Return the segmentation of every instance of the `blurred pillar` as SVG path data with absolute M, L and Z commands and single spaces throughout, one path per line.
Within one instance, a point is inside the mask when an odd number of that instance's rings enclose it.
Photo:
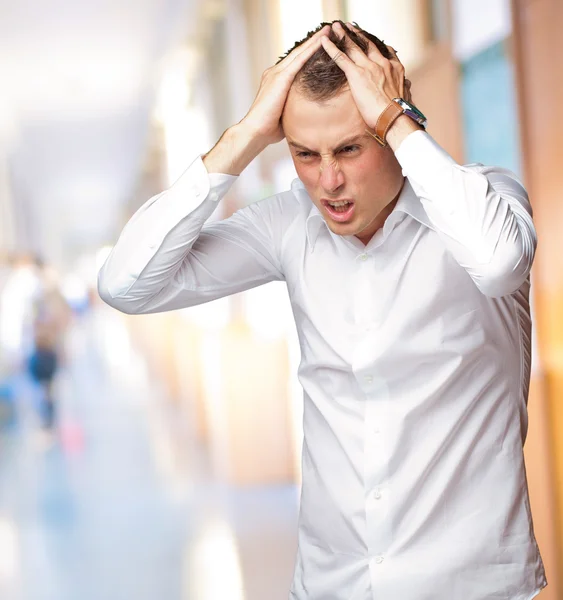
M 411 71 L 407 71 L 407 77 L 412 81 L 413 101 L 422 108 L 428 119 L 429 125 L 428 131 L 438 143 L 446 149 L 457 162 L 464 163 L 463 138 L 459 84 L 459 68 L 447 43 L 442 43 L 434 45 L 427 54 L 426 60 Z
M 347 16 L 349 20 L 358 22 L 361 27 L 380 38 L 387 44 L 398 50 L 398 55 L 403 63 L 407 68 L 416 64 L 422 60 L 425 41 L 425 20 L 423 16 L 424 4 L 418 1 L 406 0 L 395 0 L 391 3 L 387 0 L 373 0 L 369 3 L 364 0 L 347 0 Z
M 344 21 L 348 21 L 347 12 L 346 0 L 323 0 L 322 4 L 323 6 L 323 17 L 324 21 L 330 22 L 338 19 Z
M 0 253 L 12 252 L 16 247 L 16 231 L 15 216 L 13 208 L 13 200 L 7 156 L 2 147 L 0 138 Z
M 548 574 L 556 598 L 563 597 L 561 577 L 563 569 L 563 437 L 560 433 L 563 429 L 563 300 L 563 204 L 561 200 L 563 189 L 563 173 L 560 156 L 563 149 L 563 123 L 556 111 L 563 101 L 563 4 L 560 0 L 512 0 L 515 57 L 519 99 L 524 173 L 534 210 L 534 217 L 539 239 L 534 272 L 534 298 L 537 316 L 537 334 L 542 377 L 541 384 L 545 391 L 547 410 L 544 435 L 550 442 L 550 452 L 544 457 L 547 464 L 553 459 L 555 477 L 557 510 L 552 525 L 554 541 L 558 551 L 555 564 Z
M 0 98 L 0 253 L 10 252 L 16 249 L 17 241 L 17 226 L 12 185 L 13 186 L 9 163 L 9 153 L 17 138 L 16 120 L 14 112 L 4 98 Z
M 242 320 L 232 322 L 222 333 L 209 336 L 204 350 L 207 385 L 206 393 L 211 452 L 214 469 L 221 480 L 237 485 L 292 483 L 295 478 L 291 443 L 290 424 L 288 352 L 285 340 L 262 340 L 255 337 L 247 324 Z

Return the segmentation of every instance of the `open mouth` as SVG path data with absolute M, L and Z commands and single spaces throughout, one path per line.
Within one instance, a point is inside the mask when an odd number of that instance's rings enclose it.
M 345 222 L 351 219 L 353 214 L 355 205 L 353 201 L 349 200 L 330 201 L 325 199 L 320 200 L 331 218 L 332 219 L 338 222 Z

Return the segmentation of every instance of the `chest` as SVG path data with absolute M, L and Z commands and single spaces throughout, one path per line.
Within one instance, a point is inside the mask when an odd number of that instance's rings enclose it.
M 318 237 L 313 253 L 306 248 L 284 267 L 288 288 L 303 352 L 310 358 L 323 355 L 330 364 L 351 363 L 360 345 L 364 347 L 367 339 L 374 353 L 391 353 L 396 360 L 399 354 L 431 355 L 451 349 L 457 340 L 473 335 L 479 327 L 479 312 L 483 298 L 465 270 L 457 264 L 445 247 L 437 233 L 414 220 L 401 223 L 379 246 L 360 248 L 334 237 L 327 231 Z

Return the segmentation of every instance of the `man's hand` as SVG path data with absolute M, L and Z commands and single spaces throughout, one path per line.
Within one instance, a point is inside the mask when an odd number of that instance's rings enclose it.
M 321 39 L 323 47 L 345 74 L 349 84 L 352 96 L 363 119 L 368 126 L 373 129 L 380 115 L 387 106 L 395 97 L 400 97 L 410 101 L 410 81 L 405 81 L 405 70 L 394 49 L 388 46 L 392 55 L 392 59 L 385 58 L 374 44 L 355 27 L 348 24 L 358 35 L 363 37 L 369 45 L 367 56 L 349 37 L 347 52 L 342 52 L 325 36 Z M 346 30 L 337 22 L 333 24 L 334 30 L 341 38 L 346 35 Z
M 300 46 L 293 51 L 276 65 L 269 68 L 263 73 L 258 93 L 248 113 L 239 125 L 244 125 L 261 137 L 269 144 L 281 141 L 285 137 L 280 122 L 283 109 L 290 89 L 297 74 L 307 61 L 321 46 L 321 37 L 329 33 L 330 26 L 326 25 Z
M 271 67 L 264 72 L 257 95 L 247 115 L 238 123 L 227 130 L 210 152 L 203 156 L 204 165 L 209 173 L 222 173 L 239 175 L 253 159 L 270 144 L 281 141 L 284 135 L 280 120 L 287 97 L 296 75 L 313 53 L 321 47 L 321 38 L 329 32 L 328 24 L 276 65 Z

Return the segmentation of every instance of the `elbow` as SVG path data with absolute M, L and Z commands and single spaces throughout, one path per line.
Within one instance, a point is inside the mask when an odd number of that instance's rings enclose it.
M 497 298 L 510 295 L 516 292 L 524 283 L 528 278 L 531 268 L 533 260 L 533 254 L 525 253 L 522 248 L 517 245 L 501 250 L 497 249 L 491 261 L 483 268 L 479 269 L 479 273 L 474 280 L 480 291 L 485 295 L 492 298 Z
M 138 314 L 139 312 L 133 304 L 127 301 L 126 297 L 118 292 L 113 293 L 109 290 L 119 290 L 122 286 L 118 285 L 116 286 L 106 274 L 103 267 L 98 273 L 97 280 L 97 288 L 98 294 L 102 301 L 111 307 L 125 314 Z

